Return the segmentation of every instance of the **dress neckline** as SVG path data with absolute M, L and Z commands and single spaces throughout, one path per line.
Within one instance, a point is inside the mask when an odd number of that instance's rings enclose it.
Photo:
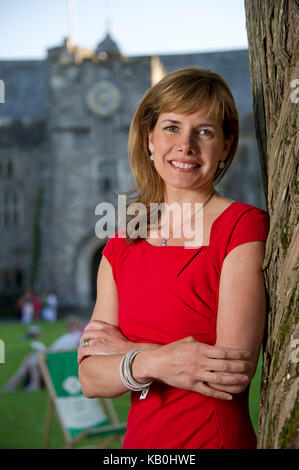
M 150 243 L 145 239 L 141 239 L 145 246 L 146 245 L 153 248 L 184 248 L 190 250 L 197 250 L 201 248 L 206 247 L 208 248 L 211 244 L 214 226 L 215 224 L 233 205 L 238 203 L 238 201 L 233 201 L 229 206 L 225 208 L 222 212 L 213 222 L 211 226 L 210 233 L 209 245 L 203 245 L 195 247 L 187 247 L 187 248 L 183 245 L 170 245 L 168 246 L 154 245 Z

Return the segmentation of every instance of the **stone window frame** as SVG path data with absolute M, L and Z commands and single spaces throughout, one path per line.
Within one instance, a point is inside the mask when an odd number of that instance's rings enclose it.
M 17 189 L 4 189 L 0 191 L 0 226 L 2 229 L 14 227 L 18 227 L 23 225 L 23 199 L 22 194 Z
M 15 178 L 17 174 L 16 164 L 15 159 L 12 153 L 9 152 L 4 154 L 0 155 L 0 178 L 9 178 L 7 179 Z
M 116 183 L 117 171 L 116 163 L 114 160 L 110 159 L 100 156 L 94 156 L 92 163 L 92 173 L 95 184 L 96 192 L 102 194 L 109 193 L 113 190 Z M 108 186 L 106 182 L 108 178 Z
M 24 269 L 16 267 L 18 268 L 2 268 L 0 271 L 0 292 L 10 292 L 19 291 L 20 289 L 24 289 L 25 283 L 25 273 Z

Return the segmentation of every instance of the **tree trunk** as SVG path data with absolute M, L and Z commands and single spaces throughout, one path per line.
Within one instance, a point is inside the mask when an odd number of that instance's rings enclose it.
M 260 405 L 258 440 L 258 448 L 299 448 L 298 362 L 299 358 L 298 299 L 298 247 L 299 243 L 298 224 L 298 156 L 297 119 L 299 108 L 299 80 L 298 41 L 297 37 L 299 10 L 299 2 L 295 0 L 245 0 L 246 18 L 256 131 L 259 149 L 264 188 L 270 220 L 270 230 L 266 247 L 266 253 L 263 267 L 267 292 L 268 306 L 268 314 L 263 351 L 263 370 Z

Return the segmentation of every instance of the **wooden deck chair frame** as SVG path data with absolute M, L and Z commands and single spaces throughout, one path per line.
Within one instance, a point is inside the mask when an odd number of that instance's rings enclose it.
M 44 449 L 49 447 L 49 443 L 52 423 L 53 419 L 53 413 L 55 410 L 66 444 L 61 448 L 73 448 L 82 440 L 87 437 L 91 437 L 96 436 L 98 439 L 96 445 L 85 447 L 103 448 L 101 449 L 109 448 L 110 444 L 117 440 L 122 445 L 126 428 L 126 423 L 122 423 L 120 422 L 114 406 L 111 399 L 105 398 L 99 398 L 101 404 L 112 424 L 97 427 L 83 431 L 75 437 L 73 437 L 65 426 L 59 409 L 56 402 L 57 396 L 48 367 L 46 359 L 47 351 L 37 353 L 43 379 L 49 394 L 45 423 L 43 446 Z

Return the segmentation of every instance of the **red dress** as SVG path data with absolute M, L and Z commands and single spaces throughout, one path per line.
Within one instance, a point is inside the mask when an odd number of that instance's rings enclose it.
M 153 246 L 143 239 L 135 245 L 128 245 L 125 238 L 120 238 L 117 233 L 109 240 L 102 252 L 111 264 L 119 296 L 119 326 L 122 332 L 130 341 L 154 343 L 163 345 L 191 336 L 199 341 L 212 345 L 216 343 L 216 328 L 219 284 L 222 264 L 225 257 L 234 247 L 247 242 L 267 239 L 269 227 L 269 217 L 266 212 L 246 203 L 234 202 L 213 222 L 210 233 L 210 245 L 197 248 L 185 248 L 181 246 Z M 244 393 L 234 395 L 233 400 L 229 401 L 208 397 L 199 393 L 176 388 L 154 381 L 145 400 L 139 400 L 140 392 L 131 392 L 131 402 L 123 448 L 134 449 L 179 449 L 256 448 L 256 437 L 251 422 L 248 409 L 248 386 Z

